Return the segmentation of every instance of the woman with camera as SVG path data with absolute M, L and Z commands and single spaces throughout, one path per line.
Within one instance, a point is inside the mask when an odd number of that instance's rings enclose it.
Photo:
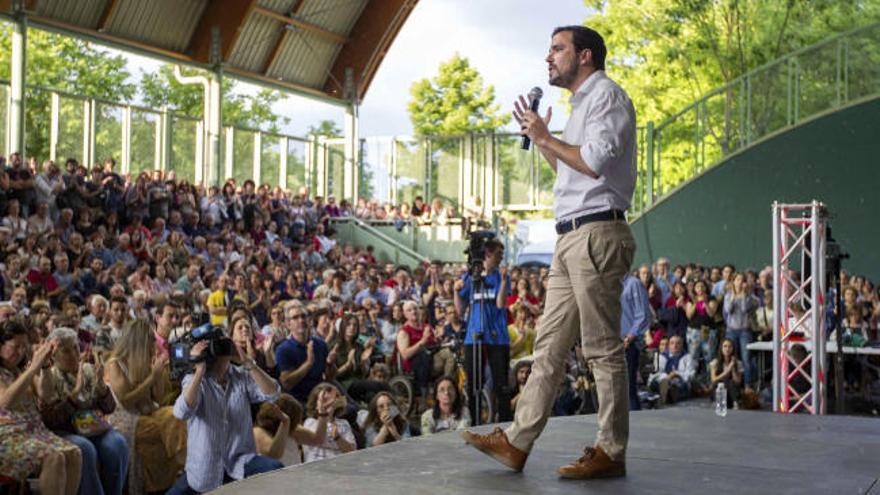
M 368 412 L 363 427 L 367 447 L 373 447 L 411 437 L 410 429 L 407 421 L 401 414 L 398 406 L 392 395 L 387 392 L 380 392 L 374 396 L 369 405 Z
M 255 363 L 255 351 L 251 345 L 244 349 L 238 348 L 228 337 L 212 337 L 195 343 L 190 352 L 191 357 L 198 360 L 193 372 L 186 375 L 182 383 L 182 393 L 174 403 L 174 416 L 187 422 L 187 455 L 185 471 L 170 490 L 168 494 L 189 494 L 209 491 L 217 488 L 227 481 L 236 480 L 284 467 L 278 460 L 256 454 L 250 404 L 275 400 L 281 391 L 279 385 Z M 231 366 L 232 357 L 238 355 L 242 366 Z
M 41 414 L 46 424 L 64 438 L 78 446 L 83 458 L 82 475 L 80 492 L 90 494 L 122 494 L 128 466 L 128 446 L 125 438 L 106 421 L 105 415 L 113 412 L 116 405 L 109 388 L 103 381 L 103 364 L 97 354 L 95 365 L 80 360 L 77 334 L 73 329 L 62 327 L 54 329 L 48 339 L 57 341 L 53 356 L 54 364 L 44 378 L 47 382 L 44 392 L 40 397 L 42 405 Z M 101 470 L 105 475 L 102 483 Z

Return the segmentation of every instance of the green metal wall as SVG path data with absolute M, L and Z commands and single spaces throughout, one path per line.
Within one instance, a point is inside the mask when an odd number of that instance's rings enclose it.
M 668 256 L 673 264 L 691 262 L 710 264 L 734 263 L 739 268 L 760 268 L 772 262 L 771 204 L 774 200 L 790 203 L 818 200 L 829 206 L 834 237 L 852 256 L 843 265 L 849 272 L 863 274 L 880 281 L 880 138 L 880 99 L 875 98 L 817 118 L 785 132 L 772 136 L 732 156 L 681 187 L 634 221 L 632 227 L 637 243 L 636 263 L 641 264 L 662 256 Z

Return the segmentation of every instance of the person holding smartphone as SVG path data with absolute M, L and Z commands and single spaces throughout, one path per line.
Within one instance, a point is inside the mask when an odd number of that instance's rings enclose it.
M 400 410 L 395 400 L 391 394 L 383 391 L 375 395 L 370 403 L 367 415 L 362 426 L 365 436 L 367 447 L 373 447 L 411 437 L 409 425 L 405 418 L 400 414 Z

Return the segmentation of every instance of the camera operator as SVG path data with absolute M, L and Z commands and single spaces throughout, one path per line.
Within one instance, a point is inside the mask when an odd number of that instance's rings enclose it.
M 484 246 L 485 254 L 482 264 L 482 289 L 473 296 L 473 306 L 468 310 L 466 336 L 464 342 L 465 357 L 464 362 L 469 385 L 467 389 L 469 407 L 473 409 L 475 402 L 473 383 L 476 384 L 476 372 L 482 370 L 483 363 L 487 360 L 490 368 L 494 390 L 498 407 L 499 421 L 508 421 L 512 419 L 508 381 L 510 354 L 510 341 L 507 326 L 507 300 L 510 284 L 507 267 L 498 267 L 503 257 L 504 245 L 495 238 L 486 241 Z M 454 302 L 457 313 L 462 316 L 471 301 L 471 294 L 474 289 L 472 275 L 468 273 L 455 282 Z M 476 357 L 481 366 L 480 370 L 474 370 L 474 360 L 477 350 L 476 341 L 481 342 L 482 354 Z M 479 423 L 479 417 L 476 411 L 472 411 L 475 423 Z
M 192 347 L 191 356 L 205 358 L 196 364 L 194 372 L 185 376 L 182 384 L 183 392 L 174 404 L 174 416 L 187 421 L 188 428 L 186 468 L 168 494 L 189 494 L 213 490 L 226 482 L 281 468 L 282 464 L 276 460 L 256 454 L 250 404 L 274 400 L 279 396 L 280 386 L 254 363 L 253 357 L 236 348 L 230 339 L 223 337 L 214 340 L 201 340 Z M 242 366 L 230 366 L 232 358 L 238 353 Z M 213 355 L 208 350 L 210 345 L 214 350 Z

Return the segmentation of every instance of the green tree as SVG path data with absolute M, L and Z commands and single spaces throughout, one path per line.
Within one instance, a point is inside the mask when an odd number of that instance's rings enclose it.
M 414 83 L 410 88 L 411 97 L 408 106 L 411 121 L 416 134 L 424 136 L 445 136 L 470 133 L 492 132 L 504 126 L 509 120 L 509 115 L 505 114 L 498 115 L 499 107 L 495 102 L 494 85 L 485 86 L 482 78 L 477 70 L 470 65 L 469 59 L 456 54 L 449 60 L 441 64 L 438 75 L 431 79 L 423 79 Z
M 223 95 L 222 108 L 224 126 L 245 127 L 278 134 L 281 126 L 289 123 L 290 119 L 273 113 L 272 106 L 284 98 L 282 93 L 264 88 L 253 94 L 239 93 L 237 82 L 228 77 L 223 79 L 221 86 Z M 156 73 L 141 72 L 141 90 L 145 104 L 154 108 L 165 106 L 174 111 L 192 117 L 201 118 L 204 107 L 203 87 L 199 85 L 183 85 L 176 80 L 172 65 L 166 64 Z M 189 68 L 181 68 L 183 75 L 205 75 L 205 71 Z
M 253 178 L 254 156 L 254 133 L 241 128 L 256 129 L 271 133 L 279 133 L 281 126 L 289 123 L 289 118 L 273 113 L 272 106 L 284 98 L 283 94 L 274 90 L 263 89 L 253 94 L 239 92 L 236 81 L 228 77 L 223 79 L 221 86 L 223 97 L 222 105 L 223 125 L 235 127 L 234 136 L 233 176 L 239 182 Z M 141 72 L 141 90 L 144 102 L 155 109 L 165 106 L 176 113 L 201 119 L 204 109 L 204 90 L 202 85 L 195 84 L 187 85 L 179 83 L 174 75 L 173 65 L 165 64 L 155 73 Z M 278 167 L 280 156 L 274 138 L 264 136 L 261 152 L 261 182 L 275 185 L 278 181 Z M 181 141 L 181 148 L 190 149 L 189 141 L 195 139 L 195 133 L 182 136 L 173 135 L 172 141 Z M 181 67 L 183 75 L 207 75 L 205 71 Z
M 307 134 L 329 138 L 339 138 L 343 137 L 343 133 L 335 121 L 329 120 L 322 120 L 315 126 L 309 126 Z
M 596 12 L 586 19 L 585 24 L 603 34 L 608 47 L 607 70 L 631 95 L 642 125 L 650 120 L 658 123 L 679 111 L 709 91 L 735 79 L 745 73 L 795 50 L 822 40 L 832 34 L 880 20 L 880 2 L 851 0 L 817 0 L 808 2 L 793 0 L 586 0 L 585 4 Z M 785 116 L 786 74 L 783 67 L 767 72 L 752 82 L 751 118 L 749 122 L 740 121 L 745 94 L 736 86 L 716 96 L 703 110 L 710 116 L 701 116 L 702 132 L 708 132 L 710 144 L 704 164 L 709 164 L 737 146 L 746 131 L 759 136 L 784 124 Z M 661 178 L 666 185 L 676 184 L 693 172 L 696 116 L 685 115 L 663 131 L 664 160 Z M 804 71 L 834 70 L 834 50 L 809 55 L 804 61 Z
M 136 93 L 136 86 L 128 81 L 130 74 L 126 69 L 126 59 L 120 55 L 113 55 L 84 41 L 31 28 L 27 35 L 27 81 L 25 118 L 26 154 L 42 160 L 49 157 L 50 118 L 51 114 L 51 93 L 45 89 L 53 89 L 81 96 L 126 102 L 130 101 Z M 60 138 L 58 152 L 60 160 L 69 155 L 81 158 L 82 148 L 83 111 L 81 101 L 76 99 L 62 97 L 61 104 Z M 0 78 L 8 80 L 11 75 L 11 29 L 0 29 Z

